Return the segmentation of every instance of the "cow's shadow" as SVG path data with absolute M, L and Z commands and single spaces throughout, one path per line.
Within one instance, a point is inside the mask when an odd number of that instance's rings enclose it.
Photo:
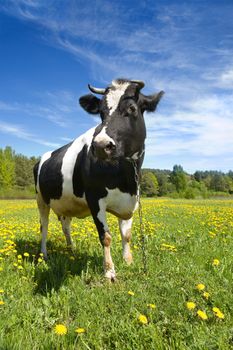
M 17 254 L 21 254 L 23 259 L 33 266 L 32 272 L 34 283 L 34 293 L 39 294 L 46 295 L 50 294 L 54 291 L 58 291 L 62 285 L 67 283 L 67 280 L 73 276 L 80 276 L 85 284 L 90 284 L 93 278 L 93 274 L 101 275 L 102 273 L 103 258 L 100 252 L 93 252 L 91 256 L 84 246 L 81 252 L 75 249 L 74 253 L 64 247 L 54 247 L 52 242 L 48 241 L 47 248 L 49 253 L 48 258 L 45 262 L 39 254 L 39 242 L 29 242 L 26 240 L 20 239 L 15 241 L 16 244 Z M 24 257 L 25 252 L 29 253 L 29 257 Z

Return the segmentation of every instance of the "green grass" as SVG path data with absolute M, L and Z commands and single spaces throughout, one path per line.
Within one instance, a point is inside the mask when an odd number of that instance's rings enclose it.
M 147 237 L 146 249 L 148 270 L 146 275 L 143 270 L 138 213 L 135 214 L 132 248 L 134 263 L 127 267 L 122 260 L 120 236 L 117 229 L 117 221 L 113 216 L 109 216 L 110 227 L 113 236 L 112 255 L 117 272 L 117 282 L 112 284 L 104 280 L 102 266 L 102 251 L 92 219 L 73 220 L 73 235 L 76 245 L 74 257 L 67 249 L 60 225 L 52 215 L 48 241 L 49 257 L 47 262 L 37 262 L 40 238 L 37 210 L 34 201 L 0 201 L 0 301 L 4 302 L 0 307 L 0 350 L 72 349 L 190 349 L 195 350 L 212 349 L 233 349 L 233 328 L 232 317 L 233 293 L 232 263 L 233 241 L 233 200 L 184 200 L 152 199 L 143 201 L 144 231 Z M 58 336 L 53 330 L 56 324 L 64 324 L 67 328 L 67 334 Z M 196 287 L 197 283 L 203 283 L 206 291 L 210 293 L 208 301 Z M 212 311 L 213 306 L 218 307 L 224 314 L 223 320 L 217 318 Z M 201 320 L 196 314 L 198 309 L 206 312 L 208 320 Z M 196 302 L 196 308 L 192 312 L 186 308 L 186 301 Z M 142 325 L 138 319 L 140 314 L 147 316 L 148 324 Z M 84 328 L 86 333 L 78 335 L 74 330 L 79 327 Z M 18 254 L 29 253 L 29 257 L 17 258 Z M 213 259 L 219 259 L 219 266 L 213 266 Z M 147 304 L 155 304 L 157 309 L 151 309 Z M 135 294 L 130 296 L 127 291 L 131 291 Z

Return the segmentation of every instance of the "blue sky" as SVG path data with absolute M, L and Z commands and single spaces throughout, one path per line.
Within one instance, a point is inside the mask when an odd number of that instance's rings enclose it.
M 82 0 L 1 0 L 0 8 L 0 147 L 11 146 L 18 153 L 38 156 L 49 150 L 54 149 L 68 142 L 99 122 L 98 118 L 94 118 L 85 113 L 78 105 L 78 97 L 88 92 L 87 83 L 103 87 L 117 77 L 145 80 L 144 93 L 150 94 L 163 89 L 166 93 L 156 112 L 145 116 L 148 131 L 144 167 L 171 169 L 174 164 L 181 164 L 188 171 L 215 169 L 225 171 L 233 168 L 233 0 L 197 0 L 193 1 L 157 0 L 126 1 Z

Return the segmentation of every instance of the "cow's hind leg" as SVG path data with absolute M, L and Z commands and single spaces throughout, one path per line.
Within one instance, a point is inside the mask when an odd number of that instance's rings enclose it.
M 71 236 L 71 228 L 70 230 L 71 222 L 72 218 L 63 216 L 62 216 L 58 219 L 60 219 L 62 225 L 62 229 L 66 239 L 67 245 L 72 251 L 74 247 L 74 245 Z
M 48 230 L 49 216 L 50 208 L 44 201 L 40 195 L 41 194 L 38 194 L 37 201 L 37 203 L 40 215 L 40 229 L 42 237 L 41 244 L 41 252 L 42 252 L 45 259 L 47 259 L 47 255 L 46 242 Z
M 119 225 L 122 241 L 123 257 L 125 261 L 129 264 L 131 264 L 132 260 L 132 256 L 130 248 L 131 232 L 132 222 L 132 218 L 128 220 L 125 220 L 119 219 Z

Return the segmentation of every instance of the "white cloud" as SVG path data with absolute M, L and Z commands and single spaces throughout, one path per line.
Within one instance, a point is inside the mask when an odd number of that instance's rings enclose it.
M 24 116 L 27 115 L 33 117 L 37 117 L 41 119 L 46 119 L 50 121 L 50 122 L 63 128 L 67 128 L 71 123 L 71 116 L 73 113 L 77 113 L 77 105 L 76 98 L 73 94 L 68 91 L 61 91 L 51 92 L 47 91 L 42 93 L 37 93 L 34 97 L 39 100 L 38 103 L 32 103 L 14 102 L 8 103 L 4 101 L 0 101 L 0 112 L 17 112 Z
M 0 122 L 0 132 L 3 133 L 10 135 L 11 135 L 20 139 L 23 139 L 28 141 L 37 143 L 42 145 L 45 146 L 53 148 L 57 148 L 61 145 L 60 144 L 51 142 L 46 140 L 41 139 L 23 129 L 20 125 L 12 124 L 1 121 Z

